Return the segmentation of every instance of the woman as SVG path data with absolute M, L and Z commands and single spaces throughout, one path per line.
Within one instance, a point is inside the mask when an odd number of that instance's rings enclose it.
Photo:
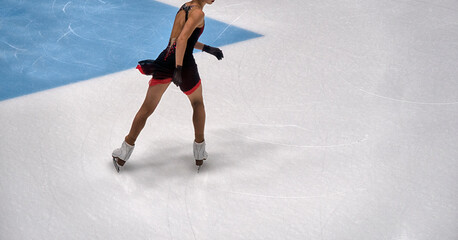
M 219 49 L 205 45 L 197 41 L 203 31 L 205 25 L 203 7 L 207 4 L 212 4 L 215 0 L 193 0 L 184 4 L 179 10 L 176 15 L 168 47 L 160 54 L 156 60 L 148 60 L 140 61 L 137 67 L 141 73 L 153 76 L 149 83 L 149 87 L 144 102 L 136 115 L 134 119 L 129 133 L 126 137 L 120 148 L 113 151 L 112 155 L 115 168 L 119 172 L 121 168 L 128 160 L 134 148 L 136 139 L 145 125 L 147 118 L 153 113 L 163 94 L 172 81 L 189 97 L 193 110 L 193 121 L 195 136 L 193 149 L 196 165 L 200 167 L 206 159 L 208 155 L 205 149 L 204 128 L 205 124 L 205 111 L 203 101 L 201 82 L 196 64 L 192 54 L 194 48 L 204 51 L 213 55 L 220 61 L 223 57 L 223 52 Z

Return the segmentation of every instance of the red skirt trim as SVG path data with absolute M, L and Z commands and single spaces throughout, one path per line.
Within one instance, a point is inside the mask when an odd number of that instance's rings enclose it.
M 201 80 L 199 80 L 199 82 L 191 89 L 185 92 L 183 92 L 187 95 L 189 95 L 196 91 L 197 89 L 201 84 Z
M 172 78 L 162 79 L 156 79 L 152 78 L 149 82 L 149 86 L 154 86 L 160 84 L 167 84 L 171 82 L 172 82 Z M 184 92 L 184 94 L 189 95 L 196 91 L 201 84 L 201 80 L 199 80 L 199 81 L 193 88 L 189 90 Z
M 162 79 L 156 79 L 152 78 L 149 82 L 149 86 L 153 86 L 159 84 L 167 84 L 171 82 L 172 80 L 172 78 Z

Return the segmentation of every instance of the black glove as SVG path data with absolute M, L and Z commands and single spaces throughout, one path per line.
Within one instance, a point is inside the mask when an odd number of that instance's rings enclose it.
M 180 86 L 182 82 L 182 67 L 183 66 L 179 65 L 175 68 L 173 75 L 172 81 L 176 86 Z
M 218 48 L 213 47 L 206 45 L 204 45 L 202 51 L 206 52 L 213 55 L 219 60 L 220 60 L 224 57 L 223 54 L 222 50 Z

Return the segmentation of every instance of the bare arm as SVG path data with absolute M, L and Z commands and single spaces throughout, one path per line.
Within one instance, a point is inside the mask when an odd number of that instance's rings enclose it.
M 194 48 L 200 50 L 202 50 L 204 45 L 203 43 L 199 42 L 196 43 Z
M 187 46 L 187 42 L 189 38 L 198 25 L 204 20 L 204 13 L 199 9 L 195 9 L 197 10 L 192 11 L 181 32 L 176 42 L 176 66 L 182 66 L 183 62 L 184 54 Z

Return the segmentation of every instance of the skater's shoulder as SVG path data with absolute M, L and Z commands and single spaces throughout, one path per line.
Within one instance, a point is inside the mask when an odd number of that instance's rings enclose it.
M 191 10 L 189 13 L 190 16 L 195 16 L 201 18 L 202 18 L 206 15 L 205 14 L 201 8 L 196 7 L 192 9 Z

